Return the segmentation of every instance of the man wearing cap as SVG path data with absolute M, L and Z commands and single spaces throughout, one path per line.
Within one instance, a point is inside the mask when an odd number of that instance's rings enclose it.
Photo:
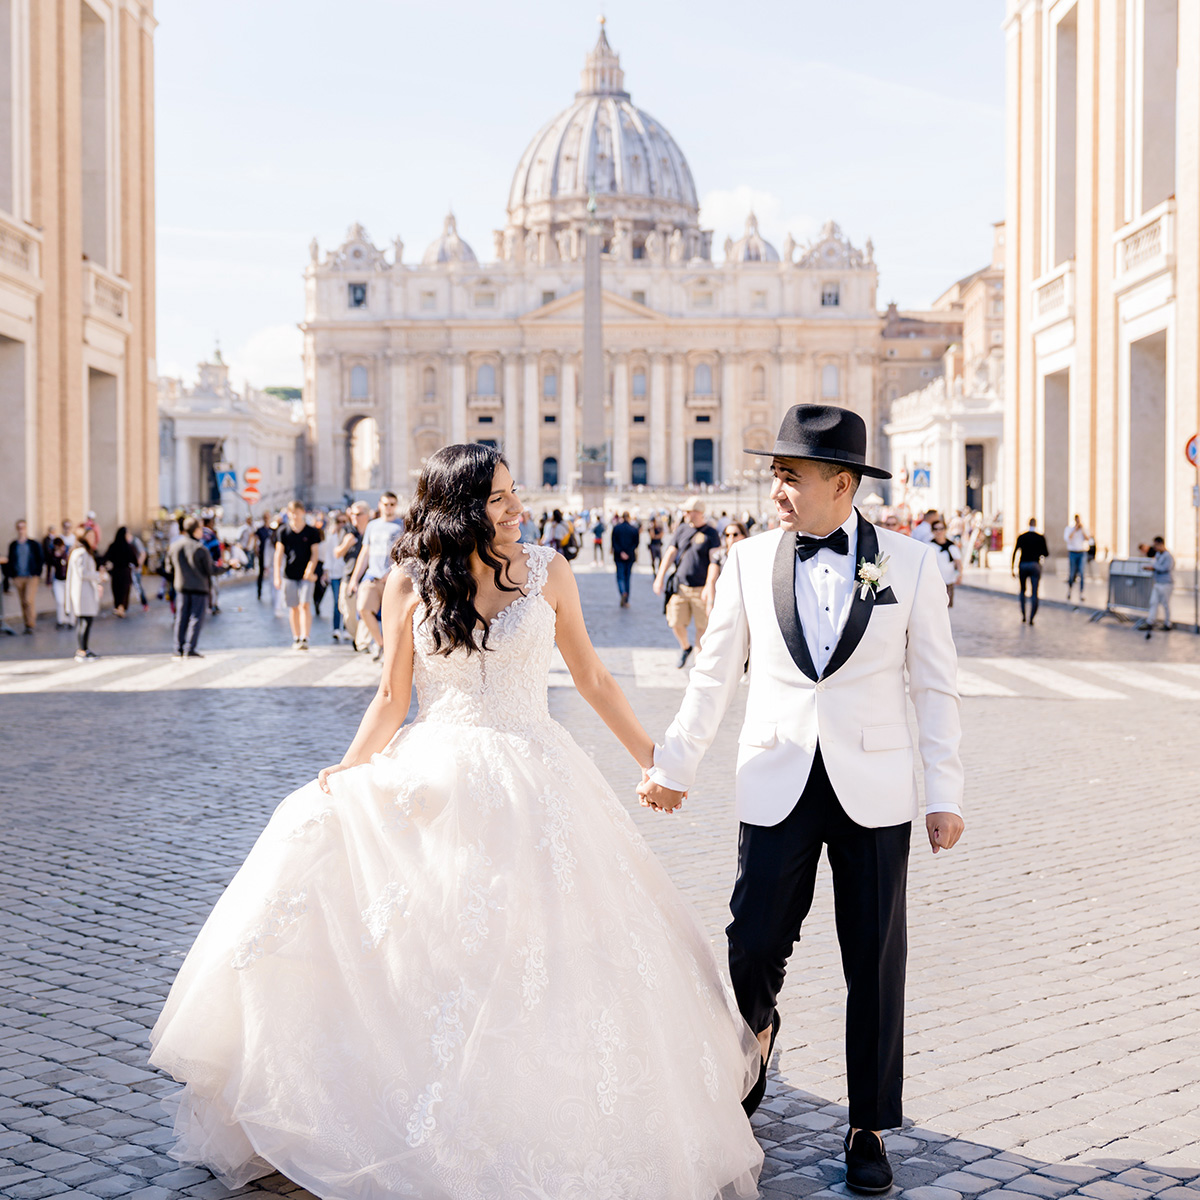
M 691 496 L 684 503 L 684 519 L 677 528 L 661 560 L 653 585 L 654 594 L 661 595 L 672 575 L 674 584 L 665 606 L 667 621 L 680 646 L 679 668 L 684 668 L 693 650 L 688 631 L 693 622 L 695 627 L 695 647 L 699 647 L 708 622 L 708 611 L 703 595 L 711 552 L 721 547 L 721 539 L 717 530 L 706 522 L 704 501 L 698 496 Z
M 765 1091 L 767 1061 L 781 1023 L 776 1005 L 790 954 L 810 908 L 819 856 L 826 848 L 832 871 L 837 932 L 848 989 L 846 1037 L 850 1129 L 845 1140 L 848 1187 L 866 1193 L 887 1191 L 893 1178 L 880 1133 L 901 1125 L 906 879 L 912 820 L 919 816 L 907 696 L 916 708 L 925 787 L 926 832 L 933 854 L 953 846 L 962 833 L 959 699 L 946 590 L 931 548 L 868 522 L 852 505 L 862 475 L 888 479 L 888 473 L 866 464 L 866 426 L 854 412 L 833 406 L 799 404 L 787 412 L 771 452 L 774 476 L 771 493 L 781 527 L 735 545 L 721 574 L 708 628 L 680 709 L 638 791 L 645 803 L 667 811 L 682 803 L 749 661 L 750 684 L 737 758 L 736 805 L 740 820 L 739 865 L 727 930 L 730 973 L 742 1015 L 758 1034 L 765 1062 L 744 1106 L 753 1113 Z

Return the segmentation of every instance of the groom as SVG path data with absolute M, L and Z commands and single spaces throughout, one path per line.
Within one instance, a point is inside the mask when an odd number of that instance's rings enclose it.
M 771 493 L 781 528 L 735 545 L 719 578 L 710 624 L 681 706 L 639 791 L 645 803 L 667 811 L 680 805 L 731 701 L 749 658 L 750 684 L 737 758 L 736 805 L 740 820 L 739 865 L 727 931 L 731 977 L 741 1012 L 759 1036 L 765 1063 L 744 1107 L 753 1113 L 765 1091 L 766 1063 L 781 1023 L 776 1005 L 789 957 L 812 903 L 817 863 L 825 846 L 832 870 L 837 932 L 848 989 L 846 1043 L 850 1130 L 845 1141 L 848 1186 L 860 1192 L 886 1192 L 893 1179 L 880 1131 L 901 1125 L 903 1012 L 906 951 L 905 895 L 911 824 L 918 812 L 907 697 L 916 709 L 925 786 L 926 833 L 934 853 L 952 847 L 962 833 L 959 701 L 946 591 L 932 550 L 895 532 L 877 529 L 853 509 L 853 497 L 863 475 L 890 479 L 889 473 L 866 464 L 866 426 L 856 413 L 829 405 L 797 405 L 788 411 L 770 452 L 774 477 Z

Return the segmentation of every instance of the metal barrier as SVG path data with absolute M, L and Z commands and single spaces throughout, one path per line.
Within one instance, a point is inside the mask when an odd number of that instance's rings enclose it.
M 1105 610 L 1094 613 L 1090 621 L 1096 622 L 1109 615 L 1125 623 L 1131 623 L 1144 617 L 1149 606 L 1153 582 L 1153 559 L 1144 557 L 1125 560 L 1113 560 L 1109 565 L 1108 591 Z

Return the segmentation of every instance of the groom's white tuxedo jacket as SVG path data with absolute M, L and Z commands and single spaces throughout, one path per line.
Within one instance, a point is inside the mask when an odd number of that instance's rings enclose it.
M 959 812 L 963 789 L 956 655 L 948 616 L 946 590 L 932 549 L 900 534 L 876 528 L 858 514 L 856 569 L 880 552 L 889 556 L 885 578 L 865 599 L 857 583 L 843 631 L 824 670 L 818 676 L 801 627 L 795 596 L 795 533 L 773 531 L 736 544 L 718 580 L 714 607 L 681 707 L 656 754 L 652 779 L 688 789 L 694 782 L 700 761 L 713 739 L 750 659 L 749 691 L 737 758 L 736 805 L 740 821 L 765 827 L 780 823 L 795 806 L 806 783 L 819 742 L 828 776 L 841 805 L 856 823 L 870 828 L 899 824 L 918 816 L 913 747 L 905 690 L 916 708 L 927 812 Z

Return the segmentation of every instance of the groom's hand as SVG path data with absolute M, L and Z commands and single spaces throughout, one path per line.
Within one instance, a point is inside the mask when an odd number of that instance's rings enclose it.
M 938 853 L 939 849 L 951 849 L 959 839 L 964 829 L 964 822 L 961 816 L 946 812 L 926 814 L 926 825 L 927 833 L 933 854 Z
M 686 792 L 672 790 L 650 781 L 644 771 L 642 783 L 638 786 L 637 791 L 642 804 L 659 810 L 669 812 L 678 808 L 686 797 Z

